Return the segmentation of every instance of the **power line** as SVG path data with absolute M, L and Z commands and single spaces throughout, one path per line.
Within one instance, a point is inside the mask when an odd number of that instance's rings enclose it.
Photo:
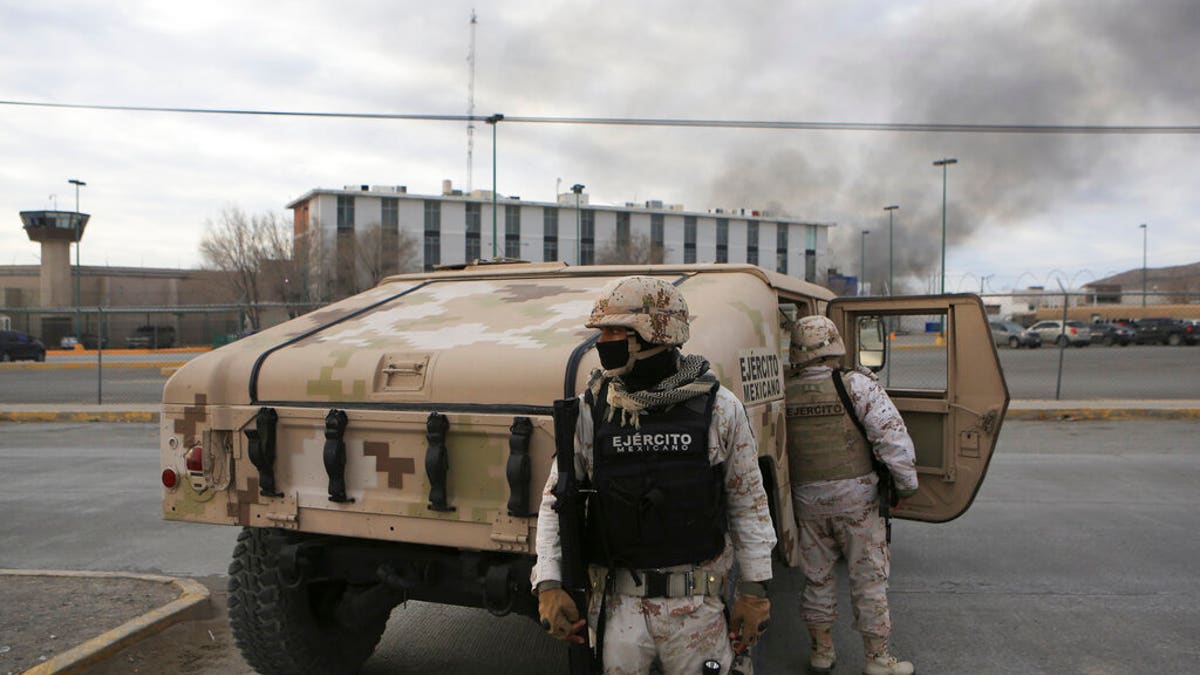
M 504 115 L 504 123 L 628 126 L 833 131 L 872 131 L 920 133 L 1057 134 L 1098 135 L 1200 135 L 1200 125 L 1085 125 L 1007 124 L 904 123 L 844 122 L 825 122 L 659 118 L 576 117 Z M 329 118 L 416 121 L 485 122 L 494 116 L 467 115 L 299 111 L 208 108 L 57 103 L 24 101 L 0 101 L 0 105 L 65 109 L 223 115 Z

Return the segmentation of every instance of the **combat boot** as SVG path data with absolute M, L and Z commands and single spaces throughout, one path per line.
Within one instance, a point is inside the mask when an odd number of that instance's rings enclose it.
M 812 648 L 809 666 L 809 673 L 820 674 L 827 674 L 832 672 L 836 659 L 833 637 L 833 623 L 815 623 L 806 625 L 812 642 Z
M 904 661 L 899 661 L 888 652 L 887 639 L 864 635 L 863 638 L 866 655 L 866 663 L 863 673 L 867 675 L 912 675 L 915 671 L 914 665 L 910 662 Z

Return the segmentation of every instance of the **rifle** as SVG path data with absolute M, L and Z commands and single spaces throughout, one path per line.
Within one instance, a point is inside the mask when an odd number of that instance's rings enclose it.
M 556 501 L 553 508 L 558 514 L 561 555 L 562 587 L 570 595 L 582 617 L 586 618 L 588 606 L 588 572 L 582 546 L 586 500 L 580 489 L 575 473 L 575 455 L 574 440 L 579 411 L 579 399 L 571 398 L 558 400 L 553 403 L 557 470 L 558 475 L 554 493 Z M 580 644 L 568 642 L 569 667 L 571 675 L 588 675 L 599 671 L 598 656 L 594 656 L 589 639 L 589 630 L 585 627 L 583 631 L 584 642 Z
M 879 515 L 885 520 L 885 538 L 889 545 L 891 541 L 891 509 L 898 505 L 899 500 L 891 473 L 885 464 L 876 457 L 862 422 L 859 420 L 846 389 L 842 377 L 843 370 L 835 370 L 833 374 L 834 385 L 843 406 L 858 430 L 867 441 L 870 452 L 871 461 L 878 479 L 879 501 Z

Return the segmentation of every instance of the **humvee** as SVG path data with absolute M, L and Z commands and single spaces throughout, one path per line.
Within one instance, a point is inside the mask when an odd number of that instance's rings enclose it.
M 262 672 L 353 672 L 372 654 L 392 609 L 407 598 L 537 616 L 528 578 L 535 556 L 536 513 L 554 454 L 553 400 L 578 395 L 598 360 L 593 347 L 599 332 L 583 326 L 600 288 L 615 276 L 655 275 L 675 283 L 690 304 L 692 337 L 682 351 L 705 355 L 722 382 L 742 400 L 753 428 L 778 538 L 777 557 L 786 565 L 797 565 L 799 554 L 788 477 L 784 391 L 790 324 L 799 316 L 823 312 L 841 327 L 849 365 L 878 369 L 915 440 L 921 489 L 894 516 L 938 523 L 967 510 L 986 472 L 1009 399 L 982 304 L 975 295 L 839 299 L 823 287 L 745 264 L 568 267 L 560 263 L 512 263 L 392 276 L 377 287 L 197 357 L 178 370 L 165 386 L 161 423 L 163 514 L 165 519 L 242 526 L 229 571 L 229 619 L 238 645 L 249 664 Z M 915 317 L 937 333 L 904 335 Z

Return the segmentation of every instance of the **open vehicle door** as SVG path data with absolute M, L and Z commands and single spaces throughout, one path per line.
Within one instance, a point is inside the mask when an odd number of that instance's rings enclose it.
M 982 301 L 974 294 L 932 296 L 837 298 L 830 303 L 826 312 L 842 334 L 847 349 L 846 366 L 864 366 L 875 370 L 905 421 L 915 447 L 920 490 L 892 512 L 895 517 L 932 522 L 944 522 L 960 516 L 970 506 L 987 471 L 1009 398 Z

